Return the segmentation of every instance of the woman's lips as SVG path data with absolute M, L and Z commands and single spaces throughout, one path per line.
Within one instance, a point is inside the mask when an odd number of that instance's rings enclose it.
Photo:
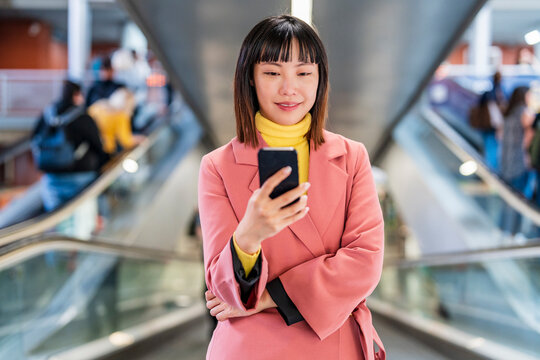
M 286 111 L 292 111 L 298 108 L 301 103 L 296 103 L 284 102 L 282 103 L 276 103 L 276 104 L 281 110 Z

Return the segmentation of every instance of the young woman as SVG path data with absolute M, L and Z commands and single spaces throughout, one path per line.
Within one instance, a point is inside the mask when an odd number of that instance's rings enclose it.
M 526 151 L 524 150 L 529 146 L 531 135 L 531 126 L 535 116 L 528 110 L 527 102 L 528 102 L 529 87 L 521 86 L 514 89 L 507 108 L 504 115 L 504 119 L 501 152 L 501 177 L 519 192 L 523 192 L 527 183 L 528 168 Z
M 510 98 L 504 117 L 500 157 L 501 173 L 501 177 L 512 187 L 518 192 L 525 195 L 529 178 L 529 158 L 526 150 L 529 146 L 533 135 L 532 124 L 534 120 L 534 116 L 528 108 L 529 98 L 529 88 L 525 86 L 518 86 L 513 92 Z M 505 206 L 501 215 L 501 226 L 503 231 L 514 235 L 520 230 L 521 222 L 521 216 L 511 207 Z
M 234 89 L 237 137 L 227 144 L 203 157 L 199 176 L 199 204 L 203 238 L 206 281 L 209 290 L 206 294 L 207 306 L 219 322 L 208 349 L 207 359 L 385 359 L 385 352 L 372 324 L 365 299 L 375 288 L 380 278 L 383 256 L 383 220 L 366 150 L 362 144 L 324 130 L 328 93 L 328 65 L 324 47 L 316 32 L 304 22 L 291 16 L 283 15 L 264 19 L 253 28 L 242 44 L 235 74 Z M 284 168 L 260 186 L 257 163 L 257 149 L 270 146 L 292 146 L 297 150 L 300 186 L 274 199 L 268 197 L 274 188 L 289 175 L 290 169 Z M 284 207 L 299 196 L 301 200 L 290 206 Z M 375 353 L 374 340 L 381 350 Z

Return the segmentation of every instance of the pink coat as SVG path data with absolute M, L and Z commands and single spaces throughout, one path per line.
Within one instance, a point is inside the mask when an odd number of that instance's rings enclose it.
M 383 220 L 366 149 L 362 144 L 325 130 L 325 142 L 316 152 L 311 145 L 310 151 L 308 204 L 310 211 L 305 217 L 262 243 L 262 273 L 256 291 L 258 300 L 269 281 L 279 277 L 287 293 L 305 320 L 288 327 L 275 308 L 247 317 L 227 320 L 218 324 L 208 349 L 207 359 L 231 360 L 242 359 L 256 360 L 317 359 L 385 359 L 385 353 L 371 320 L 371 314 L 366 305 L 366 298 L 375 289 L 381 275 L 384 243 Z M 238 285 L 235 279 L 229 241 L 239 222 L 243 218 L 249 198 L 259 185 L 256 149 L 244 145 L 236 139 L 203 157 L 199 176 L 199 208 L 203 235 L 206 281 L 209 289 L 218 297 L 234 307 L 243 308 Z M 374 353 L 373 340 L 382 350 Z M 260 147 L 267 146 L 259 134 Z

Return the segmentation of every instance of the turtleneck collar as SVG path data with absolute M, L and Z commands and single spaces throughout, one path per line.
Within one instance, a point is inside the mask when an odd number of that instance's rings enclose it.
M 278 124 L 262 116 L 260 112 L 255 113 L 255 124 L 257 129 L 261 134 L 267 143 L 271 146 L 294 146 L 305 140 L 305 136 L 310 129 L 311 121 L 311 114 L 307 113 L 303 119 L 294 125 L 284 125 Z

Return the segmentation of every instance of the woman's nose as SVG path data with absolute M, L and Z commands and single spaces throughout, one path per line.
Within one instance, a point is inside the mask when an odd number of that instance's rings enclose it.
M 296 88 L 297 84 L 296 83 L 296 79 L 293 77 L 288 77 L 284 76 L 283 79 L 280 89 L 281 94 L 287 96 L 295 95 L 296 93 Z

